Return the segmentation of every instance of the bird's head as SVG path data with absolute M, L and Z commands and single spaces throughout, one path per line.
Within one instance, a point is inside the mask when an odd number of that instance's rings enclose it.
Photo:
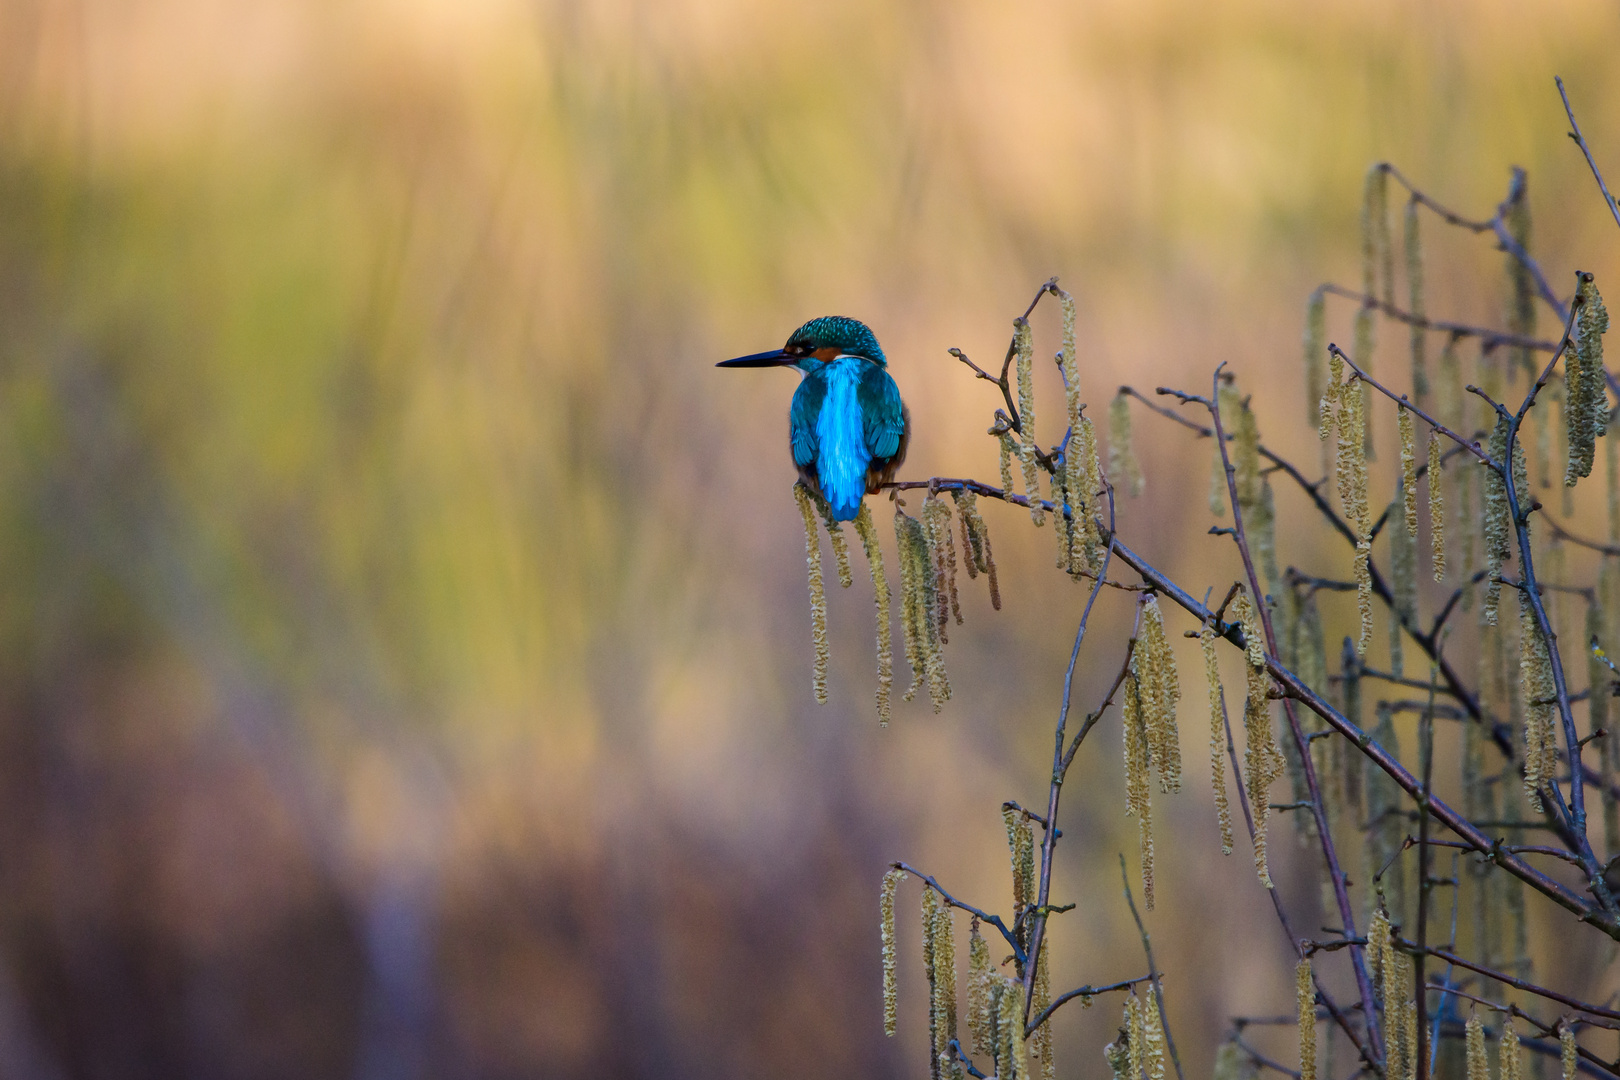
M 857 356 L 881 367 L 886 365 L 886 358 L 873 332 L 859 320 L 842 316 L 825 316 L 808 321 L 792 334 L 783 348 L 736 358 L 717 364 L 723 367 L 749 367 L 794 366 L 803 372 L 809 372 L 819 365 L 830 362 L 841 356 Z

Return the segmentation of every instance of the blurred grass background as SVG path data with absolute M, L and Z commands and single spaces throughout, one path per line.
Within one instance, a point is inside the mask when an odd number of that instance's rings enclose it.
M 784 436 L 789 377 L 715 372 L 712 361 L 777 345 L 808 316 L 847 312 L 874 325 L 911 406 L 916 434 L 906 475 L 995 475 L 991 392 L 945 354 L 999 357 L 1013 317 L 1052 273 L 1078 296 L 1088 400 L 1101 403 L 1121 381 L 1202 387 L 1222 359 L 1253 389 L 1268 439 L 1315 467 L 1297 361 L 1302 304 L 1320 279 L 1357 283 L 1359 189 L 1366 164 L 1385 158 L 1463 212 L 1488 217 L 1516 164 L 1530 169 L 1536 251 L 1562 290 L 1576 266 L 1615 281 L 1616 237 L 1566 130 L 1551 77 L 1564 75 L 1599 158 L 1620 174 L 1615 6 L 1604 3 L 863 3 L 198 0 L 6 0 L 0 8 L 0 1075 L 11 1077 L 924 1076 L 922 977 L 904 915 L 903 1036 L 881 1037 L 876 888 L 885 862 L 904 856 L 990 907 L 1008 904 L 999 801 L 1040 803 L 1063 663 L 1083 596 L 1051 570 L 1051 535 L 992 507 L 1005 610 L 974 594 L 947 656 L 957 696 L 939 719 L 910 704 L 886 732 L 874 720 L 869 585 L 833 598 L 834 702 L 812 705 L 802 548 Z M 1288 956 L 1246 854 L 1220 859 L 1205 783 L 1160 804 L 1160 909 L 1151 917 L 1183 1060 L 1200 1077 L 1227 1015 L 1290 1009 Z M 1115 851 L 1131 849 L 1114 733 L 1103 726 L 1070 776 L 1058 900 L 1080 905 L 1055 925 L 1055 983 L 1108 982 L 1142 967 L 1116 879 Z M 1149 494 L 1121 509 L 1124 533 L 1198 595 L 1235 572 L 1206 522 L 1207 449 L 1138 417 Z M 1499 255 L 1431 228 L 1431 311 L 1497 323 L 1503 298 Z M 1095 1074 L 1119 1014 L 1108 1003 L 1059 1021 L 1065 1073 Z M 1076 684 L 1090 703 L 1116 667 L 1129 604 L 1110 597 Z M 1287 560 L 1341 575 L 1345 553 L 1306 531 L 1283 541 Z M 1592 982 L 1605 963 L 1542 929 L 1548 963 Z M 1196 666 L 1185 662 L 1187 754 L 1201 745 Z M 1388 333 L 1385 371 L 1402 371 L 1402 334 Z M 1056 348 L 1054 315 L 1042 308 L 1040 349 Z M 1303 913 L 1316 898 L 1283 868 Z

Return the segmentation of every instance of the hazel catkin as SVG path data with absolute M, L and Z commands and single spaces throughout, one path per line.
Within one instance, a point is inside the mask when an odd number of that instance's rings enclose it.
M 897 1006 L 897 951 L 896 947 L 894 902 L 897 886 L 908 876 L 906 871 L 896 868 L 892 868 L 884 874 L 880 896 L 880 930 L 883 985 L 884 1030 L 886 1035 L 892 1037 L 896 1030 Z
M 856 526 L 869 566 L 873 583 L 877 616 L 877 649 L 878 681 L 876 703 L 881 725 L 886 727 L 891 719 L 891 692 L 893 676 L 893 666 L 890 624 L 890 593 L 884 568 L 883 558 L 870 512 L 863 501 L 856 517 Z
M 828 701 L 827 676 L 829 657 L 829 645 L 826 620 L 827 614 L 817 517 L 808 489 L 801 483 L 794 486 L 793 491 L 800 510 L 805 530 L 814 658 L 813 667 L 813 692 L 818 705 Z
M 1224 731 L 1224 707 L 1218 660 L 1214 644 L 1215 635 L 1213 626 L 1207 622 L 1199 635 L 1204 659 L 1209 700 L 1209 751 L 1212 785 L 1218 817 L 1223 855 L 1230 855 L 1234 847 L 1233 827 L 1226 786 L 1225 760 L 1223 755 Z

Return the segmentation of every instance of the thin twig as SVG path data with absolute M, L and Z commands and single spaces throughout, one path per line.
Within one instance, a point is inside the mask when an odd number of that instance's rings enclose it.
M 968 1074 L 980 1080 L 993 1080 L 976 1067 L 972 1061 L 962 1049 L 959 1039 L 953 1037 L 948 1044 L 948 1050 L 954 1059 L 963 1065 Z
M 1319 287 L 1322 292 L 1357 301 L 1361 306 L 1375 309 L 1402 323 L 1423 329 L 1447 332 L 1456 337 L 1479 337 L 1486 349 L 1502 346 L 1521 347 L 1537 351 L 1552 352 L 1557 346 L 1556 342 L 1518 335 L 1485 327 L 1431 319 L 1405 311 L 1376 297 L 1334 284 L 1328 283 Z
M 1089 732 L 1114 703 L 1114 695 L 1118 692 L 1130 670 L 1130 663 L 1137 641 L 1134 635 L 1126 642 L 1126 651 L 1119 670 L 1108 691 L 1098 708 L 1088 715 L 1064 754 L 1061 765 L 1061 771 L 1065 776 L 1081 744 Z
M 1602 543 L 1590 540 L 1574 535 L 1561 526 L 1549 516 L 1544 519 L 1550 531 L 1564 541 L 1599 552 L 1606 555 L 1620 555 L 1620 545 Z
M 1024 1020 L 1027 1026 L 1033 1004 L 1036 974 L 1048 916 L 1052 868 L 1057 837 L 1057 817 L 1060 794 L 1066 771 L 1065 750 L 1066 726 L 1071 703 L 1074 672 L 1094 606 L 1107 578 L 1113 554 L 1110 550 L 1105 554 L 1078 625 L 1064 681 L 1063 696 L 1054 739 L 1054 754 L 1046 819 L 1050 826 L 1045 831 L 1042 844 L 1040 877 L 1036 912 L 1030 928 L 1028 960 L 1023 966 Z M 1105 485 L 1109 514 L 1108 530 L 1112 533 L 1115 525 L 1113 492 L 1111 486 Z
M 1620 1021 L 1620 1013 L 1529 982 L 1509 974 L 1466 959 L 1448 950 L 1436 947 L 1425 947 L 1423 952 L 1501 983 L 1607 1020 Z M 1400 938 L 1397 945 L 1404 951 L 1415 954 L 1420 949 L 1417 944 Z
M 1243 1041 L 1240 1036 L 1233 1036 L 1233 1042 L 1241 1049 L 1256 1063 L 1279 1073 L 1299 1080 L 1301 1073 L 1282 1064 L 1264 1055 Z
M 1417 187 L 1392 164 L 1386 162 L 1378 164 L 1380 168 L 1407 190 L 1414 200 L 1434 212 L 1449 224 L 1477 233 L 1492 231 L 1492 225 L 1490 220 L 1481 221 L 1467 218 L 1451 210 L 1438 202 Z
M 1572 129 L 1568 134 L 1581 150 L 1598 185 L 1606 203 L 1617 224 L 1620 225 L 1620 204 L 1616 203 L 1615 197 L 1609 192 L 1588 145 L 1581 132 L 1577 122 L 1562 78 L 1555 75 L 1555 82 L 1558 89 Z
M 1092 997 L 1104 993 L 1127 989 L 1139 983 L 1150 981 L 1154 976 L 1145 975 L 1135 978 L 1101 986 L 1083 986 L 1067 992 L 1054 999 L 1050 1005 L 1033 1019 L 1027 1030 L 1033 1032 L 1049 1019 L 1061 1005 L 1077 997 L 1083 998 Z
M 1474 441 L 1469 440 L 1444 424 L 1410 400 L 1406 394 L 1398 395 L 1364 371 L 1336 344 L 1329 343 L 1329 353 L 1336 356 L 1353 372 L 1354 376 L 1413 413 L 1418 418 L 1493 469 L 1500 473 L 1502 466 L 1496 462 Z
M 991 914 L 957 899 L 940 885 L 934 877 L 925 874 L 904 862 L 897 861 L 890 864 L 891 868 L 902 870 L 917 877 L 933 890 L 945 903 L 978 917 L 981 922 L 996 927 L 1013 950 L 1015 960 L 1019 963 L 1023 964 L 1025 954 L 1016 937 L 999 916 Z

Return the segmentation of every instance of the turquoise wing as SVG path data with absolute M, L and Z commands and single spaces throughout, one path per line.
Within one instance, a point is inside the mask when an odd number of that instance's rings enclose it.
M 790 411 L 790 434 L 793 457 L 796 465 L 804 470 L 814 464 L 818 454 L 816 424 L 826 392 L 825 380 L 809 375 L 802 380 L 793 396 Z
M 873 459 L 882 460 L 894 458 L 900 453 L 906 431 L 906 414 L 897 385 L 884 368 L 872 364 L 863 372 L 857 391 L 863 419 L 866 445 Z

